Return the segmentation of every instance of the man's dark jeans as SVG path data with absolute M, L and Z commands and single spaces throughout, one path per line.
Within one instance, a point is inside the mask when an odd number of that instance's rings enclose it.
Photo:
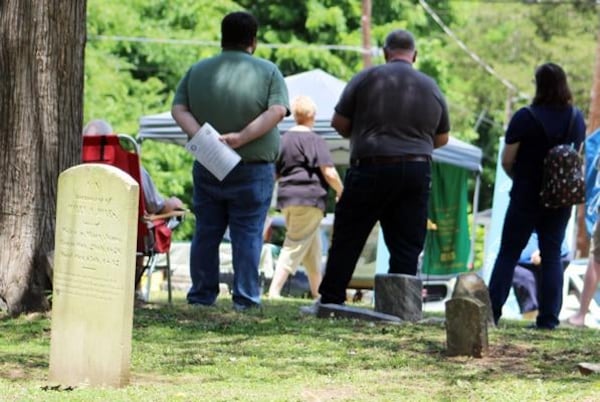
M 347 172 L 344 182 L 344 190 L 341 198 L 336 206 L 331 247 L 329 253 L 325 274 L 319 290 L 322 303 L 330 303 L 341 304 L 345 302 L 347 285 L 350 281 L 359 257 L 368 236 L 377 221 L 380 222 L 385 242 L 390 252 L 389 273 L 397 273 L 415 275 L 417 270 L 418 256 L 422 250 L 425 237 L 431 179 L 431 162 L 407 161 L 389 165 L 351 167 Z
M 232 262 L 234 272 L 232 294 L 233 304 L 240 308 L 256 306 L 260 304 L 260 281 L 258 268 L 263 242 L 263 228 L 270 203 L 274 184 L 274 167 L 273 163 L 257 164 L 241 164 L 234 168 L 223 181 L 219 181 L 205 168 L 194 161 L 193 174 L 194 184 L 193 205 L 196 221 L 196 225 L 190 253 L 190 271 L 192 285 L 187 295 L 187 300 L 190 304 L 213 305 L 219 293 L 219 278 L 220 272 L 219 249 L 225 230 L 229 226 L 232 250 Z

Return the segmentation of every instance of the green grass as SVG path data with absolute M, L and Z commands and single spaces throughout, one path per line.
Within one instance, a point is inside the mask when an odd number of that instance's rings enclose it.
M 362 321 L 320 319 L 300 315 L 297 308 L 310 302 L 301 299 L 265 300 L 263 310 L 245 314 L 233 312 L 228 298 L 219 299 L 218 307 L 201 309 L 188 307 L 179 293 L 171 307 L 162 301 L 135 309 L 132 347 L 130 386 L 119 389 L 78 388 L 73 390 L 47 390 L 50 340 L 50 319 L 43 314 L 14 319 L 0 317 L 0 400 L 19 401 L 351 401 L 600 401 L 600 375 L 582 376 L 575 365 L 580 362 L 600 362 L 599 335 L 598 331 L 566 328 L 550 332 L 525 329 L 525 322 L 505 322 L 489 333 L 489 353 L 483 359 L 445 356 L 445 330 L 443 324 L 376 324 Z

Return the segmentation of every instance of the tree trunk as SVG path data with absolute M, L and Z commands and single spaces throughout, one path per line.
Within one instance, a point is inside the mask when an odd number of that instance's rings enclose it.
M 24 312 L 43 311 L 49 308 L 47 293 L 51 285 L 45 257 L 54 249 L 57 180 L 60 172 L 80 161 L 81 138 L 84 50 L 86 35 L 86 0 L 0 0 L 0 204 L 0 306 L 14 316 Z

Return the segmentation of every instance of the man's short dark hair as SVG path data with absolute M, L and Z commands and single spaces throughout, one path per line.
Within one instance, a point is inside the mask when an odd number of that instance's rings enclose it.
M 400 29 L 391 32 L 385 39 L 384 48 L 390 50 L 402 50 L 411 51 L 415 50 L 415 40 L 413 36 L 410 32 L 405 30 Z
M 244 48 L 252 45 L 257 33 L 258 23 L 256 19 L 252 14 L 245 12 L 232 12 L 224 17 L 221 24 L 221 44 L 222 48 Z

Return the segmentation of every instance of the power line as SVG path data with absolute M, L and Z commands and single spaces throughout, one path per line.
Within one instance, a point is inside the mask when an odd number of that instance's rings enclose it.
M 195 40 L 187 39 L 179 39 L 157 38 L 141 37 L 119 36 L 97 35 L 90 35 L 87 39 L 92 40 L 119 41 L 124 42 L 151 43 L 159 43 L 181 45 L 189 45 L 215 47 L 221 47 L 221 43 L 216 41 Z M 261 47 L 276 49 L 285 48 L 305 48 L 320 50 L 336 50 L 349 51 L 363 54 L 368 51 L 359 46 L 343 45 L 333 45 L 321 44 L 317 45 L 313 44 L 292 44 L 270 43 L 260 43 Z
M 461 49 L 465 52 L 486 71 L 500 81 L 505 86 L 515 94 L 518 94 L 519 97 L 528 98 L 530 96 L 519 92 L 517 87 L 509 81 L 500 75 L 488 64 L 484 60 L 468 48 L 466 44 L 456 36 L 437 14 L 428 4 L 425 0 L 419 0 L 419 3 L 441 28 L 449 36 L 456 42 Z

